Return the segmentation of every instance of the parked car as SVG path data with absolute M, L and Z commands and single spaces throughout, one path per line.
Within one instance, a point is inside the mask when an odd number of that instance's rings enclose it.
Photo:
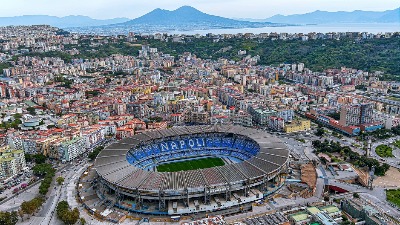
M 19 190 L 18 186 L 17 188 L 14 188 L 12 192 L 14 194 L 18 192 Z

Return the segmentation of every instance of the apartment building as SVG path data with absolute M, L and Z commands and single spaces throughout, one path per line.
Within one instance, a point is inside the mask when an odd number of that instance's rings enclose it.
M 369 124 L 374 122 L 373 119 L 373 103 L 365 103 L 361 104 L 351 104 L 345 105 L 341 107 L 339 124 L 343 126 L 347 126 L 365 124 Z
M 85 140 L 86 139 L 78 137 L 68 141 L 63 142 L 59 144 L 58 148 L 60 159 L 60 160 L 69 162 L 76 158 L 87 150 Z
M 22 150 L 14 150 L 12 149 L 8 146 L 2 146 L 4 147 L 0 147 L 0 181 L 16 175 L 22 171 L 26 166 L 24 151 Z
M 285 124 L 284 129 L 285 132 L 288 133 L 303 131 L 306 131 L 310 129 L 311 128 L 311 124 L 310 120 L 297 120 L 295 121 L 294 121 L 290 124 Z

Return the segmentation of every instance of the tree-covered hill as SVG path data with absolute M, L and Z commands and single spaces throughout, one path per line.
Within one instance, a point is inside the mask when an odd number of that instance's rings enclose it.
M 322 71 L 329 68 L 339 68 L 343 66 L 371 72 L 376 71 L 382 71 L 386 74 L 385 79 L 400 80 L 400 38 L 398 35 L 392 38 L 370 39 L 356 40 L 352 39 L 330 40 L 311 40 L 307 41 L 295 40 L 244 39 L 244 38 L 221 39 L 217 42 L 210 38 L 205 37 L 199 38 L 186 38 L 183 43 L 168 42 L 159 40 L 139 38 L 134 44 L 128 43 L 124 40 L 95 47 L 90 46 L 90 42 L 86 41 L 82 41 L 77 45 L 71 45 L 65 46 L 66 50 L 75 48 L 79 50 L 80 54 L 72 57 L 68 54 L 60 52 L 36 53 L 29 53 L 30 55 L 47 56 L 59 56 L 68 62 L 73 58 L 85 58 L 104 57 L 114 54 L 132 55 L 136 56 L 140 48 L 140 44 L 147 44 L 159 51 L 177 56 L 186 52 L 190 52 L 198 57 L 205 59 L 217 59 L 222 57 L 236 61 L 241 60 L 243 56 L 238 55 L 238 50 L 245 50 L 252 56 L 259 55 L 260 59 L 259 64 L 266 65 L 278 65 L 282 63 L 304 63 L 306 67 L 314 71 Z

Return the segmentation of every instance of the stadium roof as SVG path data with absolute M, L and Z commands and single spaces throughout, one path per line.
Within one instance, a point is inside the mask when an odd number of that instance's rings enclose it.
M 195 126 L 177 127 L 161 130 L 148 131 L 120 141 L 109 146 L 102 151 L 97 158 L 94 164 L 98 174 L 107 181 L 117 186 L 129 189 L 150 190 L 182 190 L 188 188 L 197 188 L 239 183 L 251 179 L 256 179 L 261 178 L 278 171 L 288 160 L 289 151 L 283 143 L 277 138 L 263 131 L 239 126 Z M 254 156 L 247 160 L 240 162 L 212 168 L 174 172 L 156 172 L 144 170 L 134 166 L 129 163 L 126 158 L 127 152 L 139 145 L 146 145 L 150 140 L 162 138 L 174 137 L 182 135 L 208 134 L 206 133 L 229 133 L 244 136 L 255 141 L 260 146 L 260 151 Z

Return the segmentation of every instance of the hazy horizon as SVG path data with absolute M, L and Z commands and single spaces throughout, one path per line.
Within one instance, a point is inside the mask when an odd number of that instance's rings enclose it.
M 217 1 L 207 0 L 200 0 L 196 1 L 192 0 L 187 1 L 181 0 L 171 0 L 167 2 L 158 2 L 156 5 L 136 0 L 116 0 L 112 1 L 102 0 L 88 0 L 84 1 L 72 0 L 67 1 L 61 0 L 43 0 L 26 2 L 26 0 L 13 0 L 15 1 L 2 3 L 2 13 L 0 17 L 10 17 L 28 15 L 45 15 L 63 17 L 72 15 L 83 16 L 87 16 L 97 19 L 108 19 L 125 17 L 131 19 L 139 17 L 157 8 L 170 10 L 174 10 L 182 6 L 191 6 L 205 13 L 231 18 L 241 18 L 264 19 L 279 14 L 283 15 L 302 14 L 312 12 L 317 10 L 333 12 L 342 11 L 350 12 L 355 10 L 372 11 L 383 11 L 395 9 L 399 7 L 399 3 L 392 0 L 384 0 L 380 1 L 372 0 L 335 0 L 331 1 L 319 0 L 318 5 L 315 0 L 304 0 L 300 2 L 297 0 L 288 0 L 277 2 L 271 2 L 263 0 L 255 0 L 251 1 L 241 0 L 221 0 Z

